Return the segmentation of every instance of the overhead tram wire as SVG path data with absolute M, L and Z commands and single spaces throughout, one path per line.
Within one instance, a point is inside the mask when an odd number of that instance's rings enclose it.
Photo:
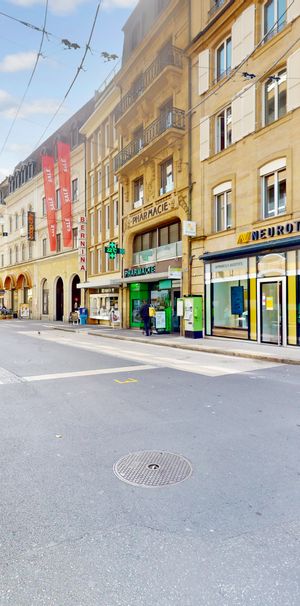
M 26 88 L 19 104 L 12 122 L 0 151 L 0 155 L 2 155 L 5 149 L 6 145 L 14 127 L 19 115 L 26 97 L 29 89 L 33 80 L 39 61 L 42 55 L 42 50 L 45 37 L 46 33 L 46 27 L 48 12 L 48 6 L 49 0 L 46 0 L 45 5 L 44 21 L 43 24 L 42 35 L 39 48 L 33 69 L 27 84 Z
M 98 3 L 91 30 L 88 41 L 85 48 L 85 51 L 81 60 L 81 62 L 72 81 L 65 94 L 61 102 L 57 108 L 55 112 L 48 123 L 34 148 L 35 149 L 40 145 L 44 138 L 46 133 L 50 127 L 57 116 L 60 110 L 64 104 L 72 89 L 83 67 L 87 54 L 90 49 L 90 45 L 94 32 L 100 9 L 103 3 L 103 0 L 100 0 Z

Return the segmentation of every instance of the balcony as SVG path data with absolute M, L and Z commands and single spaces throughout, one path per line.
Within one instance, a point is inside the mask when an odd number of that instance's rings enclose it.
M 185 111 L 175 108 L 171 108 L 170 110 L 155 120 L 144 130 L 142 135 L 134 139 L 115 157 L 114 164 L 114 169 L 116 173 L 126 164 L 134 159 L 143 155 L 143 150 L 147 149 L 147 153 L 149 150 L 149 146 L 159 139 L 163 134 L 171 130 L 181 132 L 185 130 Z
M 219 9 L 226 5 L 229 1 L 230 0 L 212 0 L 211 5 L 211 7 L 208 13 L 208 18 L 210 19 L 217 13 Z
M 182 242 L 180 241 L 174 243 L 143 251 L 133 254 L 133 266 L 139 266 L 145 264 L 154 263 L 174 258 L 178 258 L 182 257 Z
M 138 77 L 129 91 L 121 100 L 117 106 L 115 112 L 115 119 L 117 123 L 126 112 L 135 104 L 136 100 L 144 94 L 158 78 L 167 67 L 173 67 L 182 70 L 182 58 L 183 54 L 181 50 L 171 45 L 168 45 L 161 51 L 149 67 Z

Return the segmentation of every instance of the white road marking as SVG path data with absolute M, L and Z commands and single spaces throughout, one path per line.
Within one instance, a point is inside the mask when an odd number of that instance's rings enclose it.
M 91 370 L 68 372 L 48 374 L 23 377 L 23 381 L 30 382 L 45 381 L 72 378 L 82 377 L 103 375 L 110 374 L 125 373 L 148 370 L 152 370 L 157 367 L 147 365 L 140 365 L 138 366 L 122 367 Z
M 23 382 L 23 379 L 5 369 L 1 367 L 0 368 L 0 383 L 1 385 L 8 384 L 19 383 Z

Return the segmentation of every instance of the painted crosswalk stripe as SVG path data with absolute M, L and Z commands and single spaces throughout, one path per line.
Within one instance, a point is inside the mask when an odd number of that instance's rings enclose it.
M 63 379 L 69 378 L 73 378 L 93 376 L 122 373 L 130 373 L 138 371 L 152 370 L 156 368 L 155 366 L 145 365 L 141 365 L 137 366 L 122 367 L 114 368 L 110 368 L 91 370 L 80 371 L 48 374 L 23 377 L 23 381 L 30 382 L 47 381 Z
M 23 382 L 23 379 L 15 374 L 11 372 L 10 372 L 4 368 L 0 367 L 0 384 L 2 385 L 6 384 L 21 383 Z

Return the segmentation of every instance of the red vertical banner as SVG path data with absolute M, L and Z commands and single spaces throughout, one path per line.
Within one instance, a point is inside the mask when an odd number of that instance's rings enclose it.
M 64 247 L 73 247 L 72 236 L 72 211 L 71 188 L 70 150 L 70 146 L 62 142 L 58 142 L 57 145 L 58 159 L 59 181 L 61 200 L 62 228 Z
M 42 165 L 44 181 L 44 187 L 46 202 L 47 219 L 50 248 L 50 251 L 55 252 L 56 250 L 56 231 L 57 227 L 56 222 L 56 195 L 55 186 L 54 163 L 54 157 L 44 155 L 42 158 Z

